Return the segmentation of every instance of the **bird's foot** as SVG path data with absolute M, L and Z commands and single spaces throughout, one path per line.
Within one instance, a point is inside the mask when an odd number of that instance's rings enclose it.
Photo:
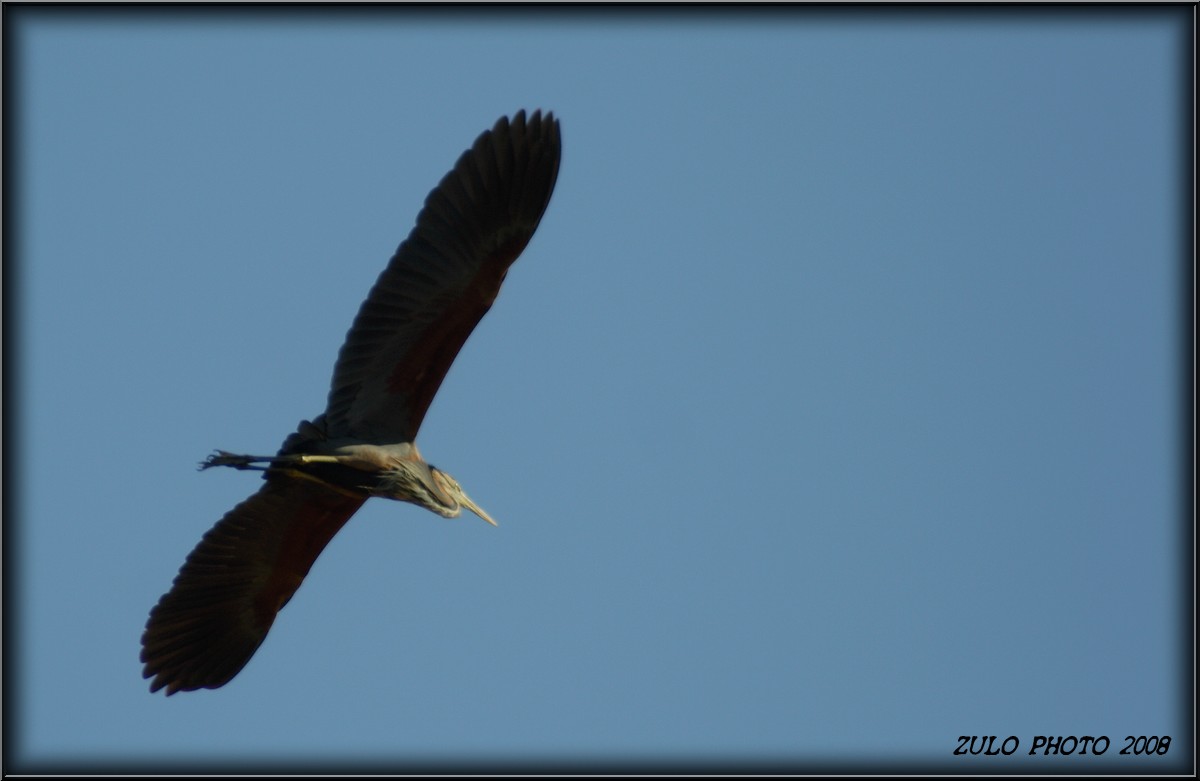
M 216 466 L 227 466 L 241 470 L 256 470 L 265 471 L 275 464 L 291 464 L 342 463 L 344 457 L 325 455 L 295 454 L 276 456 L 257 456 L 236 454 L 221 450 L 217 450 L 199 465 L 199 469 L 203 470 Z M 266 464 L 269 466 L 259 466 L 255 464 Z
M 229 466 L 240 470 L 253 469 L 262 470 L 266 467 L 252 465 L 257 462 L 270 461 L 270 458 L 236 454 L 221 450 L 217 450 L 200 463 L 199 470 L 204 470 L 216 466 Z

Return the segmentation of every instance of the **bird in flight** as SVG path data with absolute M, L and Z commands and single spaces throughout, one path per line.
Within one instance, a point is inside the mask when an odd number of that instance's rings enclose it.
M 166 687 L 166 694 L 225 685 L 245 666 L 326 545 L 370 496 L 414 503 L 450 519 L 466 508 L 494 525 L 494 521 L 469 498 L 454 478 L 424 461 L 414 441 L 427 410 L 457 353 L 493 302 L 509 268 L 529 242 L 547 206 L 556 181 L 561 154 L 560 127 L 552 113 L 521 111 L 481 134 L 427 198 L 410 235 L 400 245 L 358 311 L 336 361 L 325 411 L 312 421 L 302 421 L 275 456 L 250 456 L 218 451 L 200 466 L 262 470 L 264 482 L 259 491 L 232 509 L 207 532 L 183 564 L 171 588 L 152 609 L 142 639 L 143 677 L 152 678 L 151 693 Z

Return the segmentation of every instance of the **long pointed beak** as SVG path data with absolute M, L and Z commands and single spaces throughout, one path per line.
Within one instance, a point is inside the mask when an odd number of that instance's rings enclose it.
M 498 526 L 497 522 L 492 519 L 484 510 L 477 505 L 464 493 L 460 491 L 460 502 L 462 506 L 468 509 L 493 526 Z

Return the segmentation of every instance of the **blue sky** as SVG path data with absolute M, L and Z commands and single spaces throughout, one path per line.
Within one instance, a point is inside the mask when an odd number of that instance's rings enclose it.
M 886 13 L 877 9 L 634 13 L 371 12 L 21 13 L 11 81 L 20 92 L 6 126 L 20 141 L 11 215 L 20 238 L 5 264 L 17 310 L 5 386 L 18 392 L 5 462 L 14 477 L 6 519 L 8 760 L 30 768 L 409 768 L 430 763 L 747 762 L 888 769 L 936 763 L 951 773 L 1024 769 L 1160 773 L 1191 756 L 1183 645 L 1180 420 L 1184 117 L 1179 80 L 1189 46 L 1187 6 L 1126 13 L 1022 9 Z M 259 485 L 254 474 L 194 469 L 213 448 L 264 453 L 323 408 L 334 358 L 358 306 L 440 176 L 499 115 L 541 107 L 561 117 L 564 153 L 556 191 L 537 234 L 448 375 L 417 439 L 428 461 L 453 473 L 500 527 L 373 499 L 330 544 L 252 662 L 224 689 L 161 697 L 142 680 L 137 646 L 147 614 L 205 530 Z M 1108 735 L 1105 757 L 1028 757 L 1034 735 Z M 960 735 L 1018 736 L 1020 751 L 995 760 L 952 755 Z M 1167 756 L 1119 756 L 1126 735 L 1173 736 Z

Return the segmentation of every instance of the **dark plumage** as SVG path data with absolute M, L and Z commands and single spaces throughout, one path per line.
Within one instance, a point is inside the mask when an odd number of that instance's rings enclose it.
M 551 114 L 521 112 L 483 133 L 429 195 L 413 230 L 396 252 L 363 303 L 336 361 L 326 411 L 288 437 L 275 457 L 245 456 L 220 452 L 203 465 L 264 470 L 265 485 L 219 520 L 190 554 L 169 591 L 152 610 L 141 642 L 145 677 L 152 677 L 151 690 L 181 691 L 220 687 L 236 675 L 262 643 L 278 611 L 290 600 L 323 548 L 371 495 L 415 503 L 449 518 L 468 508 L 490 522 L 450 475 L 424 463 L 414 441 L 426 412 L 458 351 L 494 300 L 508 270 L 533 235 L 554 189 L 561 151 L 559 124 Z

